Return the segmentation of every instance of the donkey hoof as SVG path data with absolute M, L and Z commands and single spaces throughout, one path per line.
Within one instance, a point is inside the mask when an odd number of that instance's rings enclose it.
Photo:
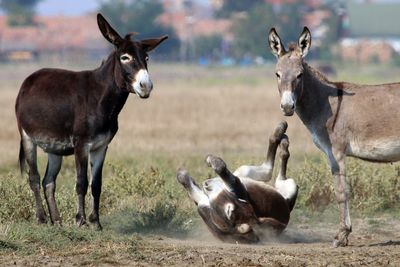
M 345 247 L 348 246 L 348 234 L 350 233 L 345 232 L 341 232 L 337 234 L 337 235 L 334 239 L 332 245 L 335 248 L 341 247 Z
M 186 188 L 190 186 L 190 182 L 191 178 L 189 175 L 188 171 L 187 171 L 183 169 L 179 169 L 177 172 L 177 176 L 176 177 L 179 183 L 183 185 Z
M 102 231 L 103 229 L 103 228 L 99 221 L 98 221 L 94 223 L 91 223 L 91 227 L 96 231 Z
M 89 216 L 89 220 L 91 227 L 93 227 L 95 230 L 100 231 L 103 229 L 99 221 L 99 220 L 98 216 L 94 215 L 95 214 L 90 214 Z
M 37 223 L 40 224 L 47 224 L 47 218 L 45 217 L 40 217 L 38 218 L 37 219 Z
M 62 222 L 60 218 L 59 220 L 55 220 L 53 223 L 53 225 L 57 226 L 62 227 Z
M 37 215 L 37 223 L 40 224 L 47 224 L 47 217 L 45 213 L 41 213 Z
M 76 223 L 78 227 L 84 226 L 88 226 L 87 225 L 86 219 L 82 216 L 78 214 L 77 216 L 76 214 Z
M 288 125 L 286 121 L 281 121 L 275 129 L 274 133 L 270 136 L 270 142 L 279 142 L 282 138 L 286 131 L 288 127 Z
M 342 247 L 346 247 L 348 245 L 348 241 L 346 240 L 347 241 L 342 240 L 334 239 L 332 243 L 332 247 L 335 248 Z
M 288 127 L 288 123 L 285 121 L 281 121 L 278 125 L 276 129 L 279 134 L 281 135 L 285 133 Z
M 214 171 L 218 173 L 224 171 L 222 170 L 226 169 L 226 165 L 224 161 L 220 158 L 212 155 L 208 155 L 206 158 L 206 163 L 207 163 L 209 167 L 213 168 Z

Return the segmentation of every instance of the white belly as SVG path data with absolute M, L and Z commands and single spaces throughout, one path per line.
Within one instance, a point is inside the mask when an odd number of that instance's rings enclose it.
M 368 160 L 382 162 L 394 162 L 400 160 L 400 140 L 391 139 L 387 140 L 381 139 L 383 140 L 372 140 L 364 141 L 354 140 L 350 141 L 349 145 L 346 152 L 347 155 L 356 157 Z

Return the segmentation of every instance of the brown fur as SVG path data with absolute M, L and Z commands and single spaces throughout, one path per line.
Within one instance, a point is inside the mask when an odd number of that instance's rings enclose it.
M 31 188 L 34 193 L 36 205 L 36 215 L 39 222 L 44 224 L 47 220 L 40 194 L 40 180 L 36 160 L 36 147 L 40 147 L 47 153 L 49 158 L 45 176 L 42 183 L 52 223 L 62 224 L 55 200 L 55 181 L 62 164 L 62 156 L 74 154 L 75 158 L 77 174 L 76 190 L 79 204 L 76 220 L 78 225 L 86 224 L 85 199 L 89 183 L 87 175 L 89 160 L 92 172 L 92 180 L 93 210 L 89 217 L 89 221 L 93 223 L 100 230 L 99 207 L 102 179 L 102 168 L 108 145 L 118 130 L 118 116 L 125 103 L 130 92 L 135 92 L 131 81 L 135 81 L 136 73 L 140 70 L 147 70 L 147 53 L 167 38 L 166 36 L 156 39 L 151 39 L 134 42 L 128 39 L 122 38 L 99 13 L 97 17 L 99 29 L 107 40 L 114 44 L 115 49 L 101 66 L 95 70 L 75 72 L 61 69 L 42 69 L 33 73 L 23 82 L 16 100 L 15 108 L 18 126 L 21 135 L 20 162 L 21 170 L 27 162 L 29 169 L 29 179 Z M 153 85 L 149 82 L 144 86 L 140 83 L 142 89 L 140 97 L 148 98 Z M 120 57 L 127 53 L 132 55 L 133 61 L 122 63 Z
M 259 238 L 253 230 L 253 226 L 258 226 L 271 228 L 277 233 L 281 233 L 286 227 L 289 221 L 291 211 L 294 205 L 297 195 L 297 187 L 294 195 L 287 199 L 275 188 L 266 183 L 272 172 L 277 148 L 282 139 L 285 139 L 286 145 L 280 147 L 284 153 L 281 153 L 281 170 L 280 175 L 282 180 L 286 179 L 285 175 L 287 161 L 289 157 L 287 136 L 283 134 L 285 133 L 287 126 L 286 122 L 279 125 L 270 139 L 266 164 L 272 168 L 262 169 L 264 165 L 258 166 L 242 166 L 234 172 L 240 173 L 240 177 L 230 172 L 225 163 L 222 159 L 211 155 L 207 157 L 206 161 L 213 169 L 219 177 L 206 180 L 203 185 L 203 189 L 200 189 L 193 179 L 189 176 L 188 172 L 183 170 L 178 171 L 177 179 L 184 187 L 197 206 L 200 215 L 214 236 L 223 241 L 230 242 L 253 243 L 259 241 Z M 254 176 L 254 171 L 265 172 L 262 176 L 266 180 L 258 180 L 259 177 Z M 250 170 L 246 174 L 246 170 Z

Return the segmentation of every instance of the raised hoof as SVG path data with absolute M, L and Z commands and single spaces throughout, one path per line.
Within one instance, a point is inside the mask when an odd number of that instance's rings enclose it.
M 211 167 L 216 173 L 220 173 L 226 169 L 226 165 L 224 161 L 220 158 L 212 155 L 208 155 L 206 158 L 206 162 L 210 168 Z
M 280 140 L 285 133 L 288 127 L 288 125 L 286 121 L 281 121 L 276 128 L 274 132 L 274 137 L 278 140 Z
M 190 183 L 192 179 L 191 178 L 189 175 L 188 171 L 187 171 L 183 169 L 179 169 L 177 172 L 177 176 L 176 177 L 179 183 L 183 185 L 185 188 L 189 188 L 190 187 Z

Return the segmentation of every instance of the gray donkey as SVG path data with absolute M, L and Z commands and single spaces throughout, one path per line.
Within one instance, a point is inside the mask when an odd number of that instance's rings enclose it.
M 309 131 L 316 146 L 326 154 L 331 168 L 336 195 L 340 208 L 340 228 L 332 243 L 335 247 L 348 245 L 348 236 L 352 230 L 352 226 L 349 213 L 349 199 L 350 191 L 346 180 L 345 163 L 346 156 L 350 156 L 373 162 L 392 162 L 400 160 L 400 112 L 396 111 L 400 109 L 400 83 L 377 85 L 361 85 L 344 82 L 331 82 L 326 77 L 306 63 L 304 59 L 311 45 L 311 34 L 308 28 L 304 27 L 296 45 L 292 45 L 287 52 L 274 28 L 269 31 L 269 45 L 272 52 L 277 58 L 276 71 L 279 92 L 281 97 L 280 107 L 285 116 L 292 116 L 295 111 Z

